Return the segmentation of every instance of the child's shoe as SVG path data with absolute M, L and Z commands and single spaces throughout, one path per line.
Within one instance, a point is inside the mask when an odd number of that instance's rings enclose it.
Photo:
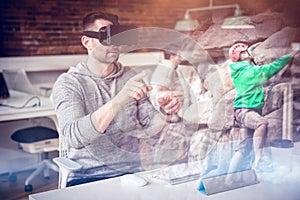
M 257 164 L 252 167 L 252 169 L 254 169 L 256 173 L 272 172 L 273 172 L 273 167 L 272 162 L 268 161 L 267 161 L 264 159 L 260 159 Z

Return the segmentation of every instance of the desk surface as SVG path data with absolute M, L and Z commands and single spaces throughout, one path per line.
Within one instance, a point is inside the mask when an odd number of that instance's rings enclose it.
M 251 200 L 264 200 L 268 199 L 277 200 L 287 199 L 292 200 L 299 200 L 300 194 L 300 177 L 292 175 L 282 178 L 278 177 L 272 180 L 270 174 L 257 184 L 237 189 L 211 195 L 207 196 L 199 192 L 196 188 L 198 187 L 199 181 L 194 181 L 176 185 L 171 185 L 165 182 L 160 182 L 152 178 L 153 175 L 145 173 L 141 175 L 149 181 L 149 184 L 143 187 L 138 187 L 122 183 L 119 178 L 109 179 L 75 186 L 63 189 L 59 189 L 35 194 L 29 195 L 29 200 L 59 200 L 70 199 L 101 200 L 113 199 L 132 200 L 134 199 L 139 200 L 151 200 L 155 199 L 174 200 L 206 200 L 232 200 L 236 199 Z
M 45 97 L 37 96 L 40 100 L 42 106 L 38 106 L 32 107 L 32 105 L 38 102 L 38 99 L 33 99 L 29 102 L 28 107 L 24 108 L 20 108 L 20 109 L 2 106 L 0 106 L 0 122 L 15 120 L 25 119 L 39 117 L 44 117 L 55 116 L 55 112 L 51 102 L 49 98 Z M 3 104 L 13 106 L 22 106 L 27 100 L 36 95 L 28 94 L 16 91 L 10 91 L 10 97 L 6 99 L 2 99 L 0 100 L 1 104 Z

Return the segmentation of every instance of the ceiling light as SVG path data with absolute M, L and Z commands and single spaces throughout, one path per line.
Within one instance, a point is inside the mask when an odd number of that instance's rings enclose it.
M 223 29 L 248 29 L 255 28 L 253 24 L 251 24 L 251 21 L 249 16 L 233 16 L 235 17 L 231 17 L 225 18 L 221 27 Z
M 184 19 L 182 20 L 177 21 L 175 26 L 175 30 L 182 31 L 192 31 L 201 28 L 199 23 L 198 20 L 192 19 L 190 15 L 191 12 L 201 11 L 212 10 L 223 9 L 227 9 L 234 8 L 235 10 L 234 16 L 240 16 L 241 14 L 241 10 L 239 5 L 237 4 L 222 5 L 216 6 L 213 5 L 213 0 L 210 0 L 209 6 L 197 8 L 187 9 L 184 16 Z M 240 26 L 236 26 L 234 27 L 241 27 L 245 28 L 246 27 L 251 28 L 253 27 L 249 25 L 251 24 L 244 24 L 246 26 L 241 26 L 242 25 L 241 23 Z M 226 20 L 226 23 L 232 23 L 233 20 L 228 19 L 224 19 Z M 239 23 L 245 22 L 243 23 L 246 23 L 244 19 Z M 230 26 L 227 25 L 223 26 L 225 27 L 225 28 Z

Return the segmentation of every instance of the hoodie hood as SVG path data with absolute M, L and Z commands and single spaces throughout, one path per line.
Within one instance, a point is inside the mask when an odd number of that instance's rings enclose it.
M 113 78 L 118 77 L 122 75 L 124 71 L 124 67 L 119 63 L 115 63 L 115 67 L 112 73 L 105 77 L 101 77 L 91 72 L 88 68 L 86 63 L 84 62 L 80 62 L 74 67 L 70 67 L 68 71 L 68 73 L 75 74 L 79 74 L 89 76 L 92 78 L 94 78 L 106 80 Z
M 230 67 L 232 71 L 231 73 L 231 77 L 234 78 L 237 76 L 239 76 L 240 73 L 248 67 L 250 66 L 248 65 L 252 66 L 247 62 L 239 61 L 241 62 L 236 62 L 229 64 Z

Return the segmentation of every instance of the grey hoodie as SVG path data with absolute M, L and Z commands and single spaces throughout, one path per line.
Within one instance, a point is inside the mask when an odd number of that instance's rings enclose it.
M 139 151 L 140 139 L 154 136 L 160 132 L 166 125 L 158 113 L 153 107 L 147 96 L 138 101 L 131 99 L 117 114 L 106 130 L 104 134 L 97 132 L 91 121 L 91 113 L 103 105 L 116 95 L 130 78 L 135 75 L 134 71 L 127 67 L 123 67 L 119 64 L 116 64 L 116 69 L 112 74 L 104 78 L 97 76 L 89 71 L 85 63 L 80 63 L 75 67 L 71 67 L 68 72 L 61 75 L 57 80 L 53 88 L 53 100 L 60 128 L 59 132 L 63 137 L 66 144 L 69 158 L 78 162 L 83 165 L 83 169 L 72 174 L 71 178 L 98 177 L 116 176 L 128 172 L 135 172 L 141 170 Z

